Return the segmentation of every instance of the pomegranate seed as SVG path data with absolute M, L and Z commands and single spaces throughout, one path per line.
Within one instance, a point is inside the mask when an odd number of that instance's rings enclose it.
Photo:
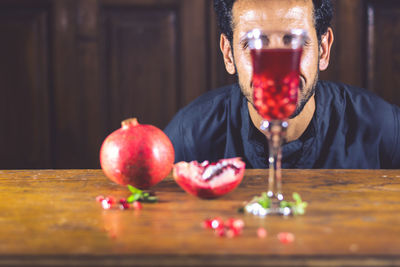
M 211 227 L 214 229 L 219 229 L 224 227 L 224 224 L 222 219 L 218 217 L 214 218 L 211 222 Z
M 225 234 L 225 229 L 223 228 L 219 228 L 215 230 L 215 234 L 219 237 L 224 237 L 226 233 Z
M 111 208 L 112 206 L 109 201 L 106 200 L 108 199 L 104 199 L 104 201 L 103 199 L 101 203 L 103 208 L 104 209 L 106 209 L 107 210 Z
M 294 234 L 293 234 L 289 232 L 281 232 L 278 234 L 278 238 L 281 243 L 285 244 L 292 243 L 295 239 L 295 238 Z
M 233 222 L 233 228 L 237 229 L 241 229 L 239 230 L 243 229 L 244 225 L 244 221 L 241 219 L 235 219 Z
M 233 228 L 233 232 L 234 231 L 236 235 L 240 235 L 242 232 L 242 228 Z
M 108 196 L 104 199 L 111 205 L 115 204 L 115 201 L 114 197 L 110 196 Z
M 226 235 L 228 238 L 232 238 L 237 236 L 238 235 L 240 234 L 233 229 L 229 229 L 227 230 L 226 231 Z
M 202 225 L 204 229 L 211 229 L 212 227 L 212 221 L 211 219 L 207 219 L 203 221 Z
M 267 232 L 264 228 L 260 227 L 261 228 L 258 228 L 257 232 L 257 236 L 260 238 L 265 238 L 267 236 Z
M 123 209 L 129 209 L 129 205 L 126 200 L 125 198 L 121 198 L 119 202 L 120 202 L 120 208 Z
M 229 219 L 225 221 L 225 225 L 230 228 L 231 228 L 235 227 L 233 225 L 235 221 L 235 219 L 233 218 L 229 218 Z
M 219 237 L 223 237 L 225 236 L 229 238 L 232 238 L 237 236 L 241 234 L 244 226 L 244 222 L 240 219 L 230 218 L 224 222 L 220 217 L 214 217 L 216 218 L 209 219 L 205 219 L 202 223 L 203 228 L 206 229 L 212 229 L 214 230 L 214 234 Z
M 133 204 L 134 209 L 139 210 L 143 209 L 142 208 L 142 206 L 140 202 L 138 201 L 134 201 Z
M 104 196 L 100 195 L 96 197 L 96 201 L 101 203 L 104 199 Z

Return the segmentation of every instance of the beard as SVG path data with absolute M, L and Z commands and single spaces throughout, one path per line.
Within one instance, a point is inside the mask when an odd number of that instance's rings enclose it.
M 301 75 L 300 78 L 300 83 L 299 87 L 298 98 L 295 111 L 293 113 L 288 119 L 292 119 L 299 115 L 303 110 L 305 106 L 310 99 L 314 94 L 316 89 L 316 85 L 319 78 L 319 67 L 318 65 L 317 71 L 314 77 L 310 86 L 306 88 L 305 85 L 305 80 Z M 252 95 L 253 89 L 252 90 L 253 85 L 251 81 L 249 86 L 245 85 L 237 75 L 237 77 L 239 84 L 240 88 L 243 94 L 247 99 L 253 106 L 254 108 L 253 97 Z
M 305 88 L 305 81 L 303 77 L 300 77 L 300 85 L 298 99 L 295 111 L 293 113 L 288 119 L 292 119 L 299 115 L 303 110 L 305 106 L 312 96 L 315 94 L 316 86 L 319 76 L 319 71 L 317 71 L 312 81 L 311 85 L 307 88 Z

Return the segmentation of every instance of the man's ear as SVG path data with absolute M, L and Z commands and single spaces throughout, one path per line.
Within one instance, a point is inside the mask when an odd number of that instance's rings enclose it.
M 320 48 L 319 70 L 322 71 L 326 70 L 328 68 L 330 57 L 331 49 L 334 39 L 334 35 L 332 30 L 333 29 L 329 27 L 327 31 L 324 35 L 321 36 L 321 44 L 319 50 Z
M 230 43 L 226 35 L 225 34 L 221 34 L 220 39 L 220 46 L 221 52 L 222 52 L 226 70 L 228 73 L 233 75 L 236 72 L 234 62 L 231 44 Z

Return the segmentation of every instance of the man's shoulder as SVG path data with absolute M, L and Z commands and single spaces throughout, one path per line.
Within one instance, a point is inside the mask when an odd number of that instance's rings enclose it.
M 317 103 L 317 111 L 321 117 L 338 119 L 354 123 L 355 120 L 361 120 L 367 125 L 376 129 L 383 128 L 393 128 L 393 120 L 396 120 L 400 115 L 400 108 L 388 102 L 369 90 L 360 88 L 342 83 L 322 81 L 318 83 L 317 95 L 316 99 Z
M 379 154 L 380 163 L 380 167 L 390 168 L 399 166 L 400 162 L 400 139 L 399 134 L 400 128 L 400 108 L 386 101 L 371 91 L 341 83 L 327 82 L 318 82 L 316 98 L 317 102 L 317 115 L 320 126 L 325 125 L 320 131 L 323 136 L 329 137 L 328 143 L 331 144 L 335 138 L 341 142 L 349 144 L 348 149 L 352 148 L 363 154 L 362 159 L 374 161 Z M 367 159 L 363 156 L 370 155 Z M 377 167 L 372 164 L 371 167 Z
M 326 81 L 320 80 L 317 85 L 318 90 L 324 90 L 319 92 L 324 93 L 329 97 L 348 96 L 364 96 L 373 97 L 375 96 L 365 89 L 339 82 Z
M 390 110 L 391 113 L 394 107 L 394 106 L 383 99 L 379 96 L 372 92 L 366 89 L 361 88 L 343 83 L 327 81 L 319 81 L 317 86 L 318 90 L 318 95 L 323 105 L 332 104 L 338 107 L 342 108 L 346 108 L 353 107 L 357 110 L 364 111 L 368 110 L 375 111 L 381 111 Z
M 206 107 L 208 108 L 212 106 L 218 106 L 218 104 L 222 104 L 228 101 L 232 96 L 235 92 L 236 93 L 239 89 L 236 83 L 231 85 L 229 85 L 215 89 L 209 91 L 205 93 L 198 97 L 182 109 L 186 111 L 186 110 L 202 108 Z
M 175 116 L 185 120 L 192 120 L 197 117 L 200 117 L 202 120 L 208 114 L 212 114 L 216 115 L 216 113 L 224 111 L 227 105 L 231 102 L 232 98 L 238 98 L 240 94 L 240 90 L 237 84 L 233 84 L 215 89 L 209 91 L 198 97 L 186 106 L 181 109 Z

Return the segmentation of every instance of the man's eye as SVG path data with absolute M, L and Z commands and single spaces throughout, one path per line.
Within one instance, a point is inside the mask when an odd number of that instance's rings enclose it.
M 247 49 L 249 45 L 248 41 L 244 41 L 243 43 L 242 41 L 242 47 L 245 51 Z
M 292 44 L 291 43 L 293 39 L 293 36 L 291 35 L 285 34 L 287 35 L 284 35 L 282 39 L 285 46 L 286 45 Z
M 270 40 L 268 36 L 264 35 L 263 35 L 261 36 L 260 37 L 260 38 L 262 42 L 263 47 L 265 47 L 269 46 L 270 42 Z

